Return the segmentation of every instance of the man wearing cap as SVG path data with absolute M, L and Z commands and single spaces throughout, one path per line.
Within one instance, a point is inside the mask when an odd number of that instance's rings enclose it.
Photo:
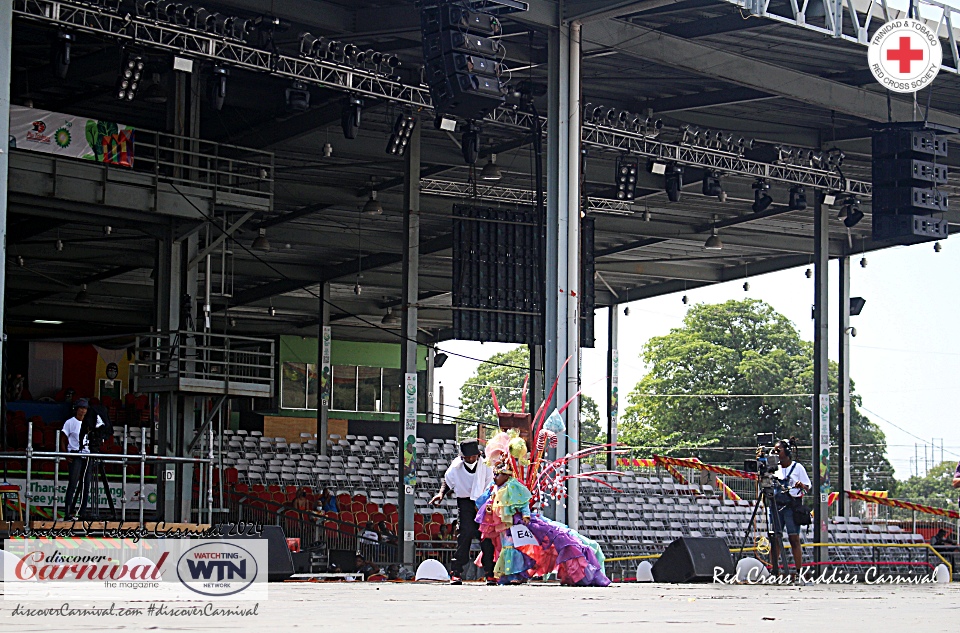
M 89 479 L 85 476 L 87 459 L 80 457 L 68 457 L 69 479 L 65 499 L 65 517 L 69 519 L 75 517 L 85 510 L 89 487 Z M 86 436 L 81 444 L 81 433 L 82 421 L 88 411 L 88 400 L 80 399 L 75 404 L 75 415 L 64 423 L 60 440 L 60 451 L 78 455 L 89 454 L 89 444 Z M 80 499 L 80 506 L 77 510 L 77 497 L 79 493 Z M 82 486 L 78 485 L 83 478 Z
M 455 555 L 451 562 L 451 584 L 462 584 L 463 569 L 469 558 L 471 543 L 475 537 L 480 540 L 482 556 L 481 561 L 488 584 L 495 584 L 493 577 L 494 563 L 493 559 L 494 547 L 490 540 L 480 538 L 479 527 L 475 520 L 477 509 L 475 501 L 484 493 L 493 480 L 493 470 L 480 459 L 480 452 L 477 440 L 468 440 L 460 443 L 460 456 L 454 459 L 446 471 L 439 491 L 429 502 L 436 507 L 448 492 L 452 492 L 457 499 L 459 514 L 457 544 Z

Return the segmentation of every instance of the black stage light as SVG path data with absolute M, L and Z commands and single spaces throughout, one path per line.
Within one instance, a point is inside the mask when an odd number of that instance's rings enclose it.
M 229 75 L 229 71 L 226 67 L 215 66 L 212 71 L 211 85 L 210 89 L 211 93 L 210 98 L 211 107 L 217 111 L 221 111 L 223 107 L 225 99 L 227 86 L 227 78 Z
M 286 89 L 285 94 L 285 100 L 287 108 L 293 112 L 306 112 L 310 106 L 310 94 L 305 85 L 300 82 L 295 82 L 292 87 Z
M 850 316 L 859 316 L 862 310 L 865 305 L 865 299 L 861 297 L 850 297 L 849 302 L 850 309 L 849 310 Z
M 807 203 L 804 186 L 796 185 L 789 189 L 789 204 L 788 209 L 796 211 L 801 211 L 807 209 Z
M 411 135 L 416 125 L 416 118 L 410 114 L 405 113 L 398 115 L 393 130 L 387 145 L 386 152 L 393 155 L 404 156 Z
M 466 164 L 471 165 L 475 165 L 479 155 L 480 139 L 479 135 L 481 130 L 475 123 L 470 122 L 461 137 L 461 145 L 462 155 Z
M 721 202 L 725 202 L 726 198 L 726 193 L 723 189 L 719 173 L 714 171 L 707 170 L 704 174 L 702 184 L 702 195 L 710 197 L 717 197 Z
M 64 31 L 58 31 L 56 35 L 56 39 L 51 51 L 52 57 L 52 63 L 56 76 L 61 79 L 65 79 L 68 71 L 71 60 L 71 49 L 72 43 L 75 39 L 75 35 Z
M 679 202 L 681 195 L 683 168 L 681 165 L 671 164 L 667 166 L 665 173 L 665 189 L 669 201 L 674 202 Z
M 628 156 L 618 156 L 616 163 L 616 183 L 617 189 L 616 196 L 618 200 L 632 201 L 635 197 L 639 166 L 638 159 Z
M 118 100 L 127 101 L 133 100 L 140 85 L 144 66 L 144 59 L 141 53 L 128 50 L 124 50 L 122 56 L 122 60 L 120 69 L 116 84 L 116 96 Z
M 346 139 L 355 139 L 359 130 L 361 122 L 361 115 L 363 102 L 357 97 L 351 96 L 344 105 L 341 114 L 341 128 Z
M 772 203 L 772 198 L 766 193 L 770 188 L 770 184 L 759 178 L 752 186 L 755 192 L 755 200 L 752 206 L 752 210 L 756 213 L 762 212 L 769 208 Z

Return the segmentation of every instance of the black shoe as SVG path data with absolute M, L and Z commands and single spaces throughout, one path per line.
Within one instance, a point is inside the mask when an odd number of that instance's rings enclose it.
M 451 575 L 450 584 L 453 585 L 462 585 L 462 580 L 460 576 L 456 575 Z

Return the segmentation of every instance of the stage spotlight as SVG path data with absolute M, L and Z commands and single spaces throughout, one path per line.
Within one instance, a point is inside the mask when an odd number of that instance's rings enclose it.
M 847 228 L 851 228 L 858 224 L 864 217 L 863 212 L 859 209 L 860 200 L 853 196 L 847 198 L 844 202 L 837 219 L 842 219 L 844 224 Z
M 942 246 L 939 241 L 934 243 L 934 248 L 933 246 L 935 252 L 937 253 L 941 252 L 942 248 Z
M 221 111 L 225 101 L 227 85 L 227 78 L 229 75 L 229 69 L 221 66 L 213 66 L 210 91 L 211 92 L 210 99 L 211 107 L 217 111 Z
M 58 31 L 51 51 L 52 57 L 52 65 L 56 76 L 60 79 L 65 79 L 68 71 L 71 60 L 71 50 L 72 44 L 75 39 L 75 35 L 64 31 Z
M 446 353 L 438 351 L 434 357 L 434 364 L 433 362 L 435 368 L 441 368 L 445 363 L 448 359 L 448 355 Z
M 315 36 L 308 32 L 305 32 L 300 34 L 300 52 L 301 56 L 310 57 L 316 57 L 320 55 L 322 49 L 325 45 L 325 38 L 319 36 Z
M 681 165 L 671 164 L 667 166 L 665 174 L 665 191 L 670 202 L 679 202 L 681 195 L 683 168 Z
M 632 201 L 635 197 L 639 163 L 637 159 L 626 156 L 618 156 L 616 163 L 616 181 L 617 191 L 616 196 L 618 200 Z
M 788 209 L 796 211 L 801 211 L 807 209 L 807 204 L 804 186 L 795 185 L 789 189 L 789 204 Z
M 480 180 L 491 181 L 498 181 L 502 179 L 502 173 L 499 166 L 496 163 L 496 154 L 490 154 L 488 163 L 482 168 L 480 175 Z
M 285 94 L 285 101 L 288 110 L 292 112 L 306 112 L 310 106 L 310 93 L 305 85 L 299 81 L 294 83 L 292 87 L 286 89 Z
M 192 26 L 197 29 L 206 32 L 213 32 L 217 23 L 217 14 L 211 12 L 204 8 L 197 8 L 194 13 L 192 22 Z
M 758 179 L 752 186 L 755 192 L 755 200 L 752 206 L 752 210 L 756 213 L 762 212 L 769 208 L 772 203 L 772 198 L 765 192 L 770 189 L 770 185 L 762 179 Z
M 345 103 L 341 112 L 341 128 L 346 139 L 355 139 L 359 130 L 361 122 L 361 115 L 363 102 L 357 97 L 351 96 Z
M 346 44 L 343 48 L 343 56 L 345 60 L 354 58 L 358 51 L 358 47 L 352 43 L 350 44 Z
M 726 199 L 726 194 L 723 189 L 718 172 L 707 170 L 704 174 L 702 184 L 702 195 L 710 197 L 716 197 L 723 203 Z
M 392 133 L 389 139 L 386 151 L 389 154 L 400 156 L 404 155 L 411 135 L 416 124 L 416 118 L 409 114 L 399 114 L 396 120 Z
M 822 201 L 824 205 L 829 206 L 833 206 L 836 202 L 837 197 L 835 193 L 827 192 L 823 194 L 823 199 Z
M 116 96 L 118 100 L 125 101 L 133 101 L 140 84 L 144 66 L 143 54 L 124 49 L 120 71 L 116 83 Z
M 461 149 L 464 160 L 467 165 L 475 165 L 479 156 L 480 136 L 479 138 L 480 128 L 475 124 L 470 122 L 461 137 Z
M 699 139 L 700 133 L 699 129 L 694 126 L 684 125 L 680 127 L 681 133 L 680 143 L 685 144 L 696 145 Z

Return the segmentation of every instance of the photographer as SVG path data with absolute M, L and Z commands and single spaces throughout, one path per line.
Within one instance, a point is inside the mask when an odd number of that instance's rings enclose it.
M 87 399 L 81 399 L 76 402 L 75 415 L 64 423 L 60 445 L 61 451 L 79 455 L 90 455 L 91 437 L 99 446 L 103 432 L 109 428 L 97 412 L 90 408 Z M 65 518 L 76 520 L 85 510 L 89 494 L 90 474 L 90 457 L 73 457 L 68 459 L 69 469 L 69 479 L 65 499 Z
M 791 438 L 791 440 L 781 439 L 773 448 L 778 456 L 780 466 L 775 475 L 782 483 L 782 488 L 777 491 L 774 497 L 778 517 L 779 531 L 771 541 L 771 557 L 778 560 L 782 543 L 782 530 L 787 532 L 796 568 L 794 578 L 798 578 L 802 564 L 802 552 L 798 525 L 794 518 L 794 510 L 802 507 L 802 500 L 805 493 L 809 491 L 812 485 L 804 466 L 798 462 L 793 462 L 793 454 L 797 441 Z M 774 525 L 774 517 L 770 516 L 770 522 Z

